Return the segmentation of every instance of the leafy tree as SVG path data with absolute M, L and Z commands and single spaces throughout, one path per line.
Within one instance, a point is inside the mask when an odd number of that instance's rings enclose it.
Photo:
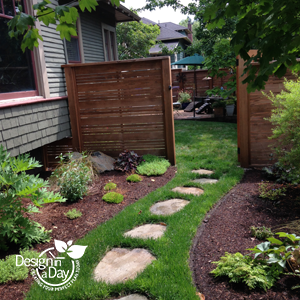
M 268 78 L 272 73 L 281 78 L 286 73 L 287 67 L 298 72 L 300 67 L 296 59 L 300 53 L 300 2 L 296 0 L 267 0 L 254 2 L 246 0 L 215 0 L 205 9 L 205 20 L 211 23 L 207 29 L 223 28 L 225 24 L 224 19 L 238 17 L 238 19 L 231 43 L 236 53 L 240 54 L 242 58 L 246 61 L 245 66 L 246 66 L 245 73 L 248 73 L 244 83 L 249 83 L 248 90 L 263 89 Z M 247 52 L 252 49 L 258 49 L 257 55 L 250 57 Z M 254 61 L 259 61 L 260 65 L 257 75 L 257 68 L 250 63 Z
M 145 24 L 142 22 L 125 22 L 117 25 L 117 29 L 116 30 L 117 34 L 117 38 L 119 59 L 123 60 L 128 59 L 147 57 L 149 53 L 150 48 L 156 44 L 156 39 L 160 32 L 159 26 L 150 24 L 150 25 Z
M 18 12 L 15 17 L 8 22 L 9 32 L 10 37 L 14 37 L 16 38 L 23 37 L 21 47 L 24 53 L 26 48 L 31 50 L 39 45 L 39 40 L 43 40 L 39 34 L 39 30 L 35 26 L 36 21 L 39 21 L 43 23 L 47 26 L 50 24 L 57 24 L 57 31 L 59 31 L 61 39 L 66 38 L 69 42 L 72 35 L 77 37 L 76 26 L 76 22 L 78 18 L 78 9 L 75 7 L 71 7 L 66 4 L 53 7 L 52 3 L 48 0 L 44 0 L 32 6 L 36 13 L 34 16 L 29 15 L 23 12 L 20 4 L 18 7 Z M 79 0 L 78 2 L 80 10 L 84 12 L 86 8 L 90 12 L 95 9 L 98 4 L 96 0 Z M 111 4 L 119 6 L 121 0 L 110 0 Z

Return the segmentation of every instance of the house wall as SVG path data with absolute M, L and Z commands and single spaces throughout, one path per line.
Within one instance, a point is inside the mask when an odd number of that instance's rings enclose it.
M 25 105 L 11 107 L 0 109 L 0 142 L 11 154 L 12 157 L 27 152 L 63 138 L 71 136 L 70 120 L 69 117 L 68 104 L 67 100 L 57 100 L 55 101 L 43 102 Z

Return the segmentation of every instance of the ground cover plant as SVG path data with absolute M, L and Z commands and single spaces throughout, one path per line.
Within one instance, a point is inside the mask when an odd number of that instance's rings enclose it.
M 159 157 L 154 155 L 148 154 L 143 156 L 143 160 L 137 168 L 137 173 L 141 175 L 150 176 L 158 176 L 164 174 L 167 170 L 170 165 L 169 161 L 161 157 Z
M 65 216 L 66 216 L 70 219 L 72 220 L 78 218 L 82 216 L 82 213 L 75 208 L 71 210 L 69 210 L 66 214 L 65 212 Z
M 236 124 L 226 124 L 206 122 L 192 123 L 188 121 L 175 122 L 176 131 L 177 176 L 163 187 L 154 191 L 123 210 L 113 218 L 102 224 L 83 238 L 77 241 L 76 244 L 88 246 L 84 255 L 80 260 L 81 270 L 78 278 L 67 290 L 56 293 L 47 292 L 34 284 L 26 299 L 108 299 L 112 297 L 117 297 L 122 294 L 137 293 L 146 295 L 148 299 L 180 300 L 185 299 L 194 300 L 199 299 L 192 278 L 188 263 L 189 253 L 193 238 L 200 223 L 209 209 L 240 180 L 243 170 L 237 166 L 236 143 Z M 130 280 L 122 284 L 111 285 L 93 280 L 93 270 L 108 250 L 115 247 L 134 248 L 147 248 L 157 259 L 143 272 L 134 280 Z M 202 196 L 184 195 L 171 191 L 172 188 L 179 186 L 200 186 L 190 181 L 200 176 L 190 171 L 200 168 L 212 169 L 214 173 L 211 177 L 220 180 L 214 185 L 204 185 L 205 192 Z M 128 231 L 139 225 L 160 222 L 167 224 L 167 229 L 163 237 L 158 240 L 142 240 L 123 236 L 123 233 Z M 157 216 L 150 213 L 149 209 L 154 203 L 173 198 L 181 198 L 191 201 L 182 211 L 170 216 Z
M 140 177 L 138 174 L 132 174 L 130 175 L 126 178 L 127 181 L 132 182 L 138 182 L 142 181 L 141 175 Z
M 122 202 L 124 198 L 124 196 L 122 194 L 114 192 L 110 192 L 106 194 L 101 198 L 105 201 L 109 203 L 115 203 L 117 204 Z
M 111 182 L 107 183 L 104 187 L 104 190 L 107 191 L 113 190 L 117 188 L 117 185 L 115 183 Z

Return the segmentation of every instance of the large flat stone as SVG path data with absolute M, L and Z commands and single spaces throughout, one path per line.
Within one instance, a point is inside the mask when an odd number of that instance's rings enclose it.
M 218 182 L 218 180 L 217 179 L 202 178 L 198 179 L 192 180 L 192 182 L 203 184 L 214 184 Z
M 153 205 L 150 209 L 150 210 L 153 214 L 160 215 L 170 215 L 179 211 L 186 205 L 189 204 L 189 201 L 181 199 L 170 199 L 172 200 L 162 201 L 164 202 L 159 202 Z
M 119 300 L 146 300 L 148 299 L 144 296 L 143 296 L 136 294 L 131 294 L 133 295 L 129 295 L 125 297 L 120 298 Z M 115 300 L 117 300 L 116 298 Z
M 157 224 L 146 224 L 135 228 L 132 230 L 125 233 L 124 236 L 129 236 L 129 237 L 146 239 L 151 238 L 156 239 L 161 237 L 164 233 L 166 229 L 166 226 Z
M 115 159 L 101 152 L 97 151 L 98 152 L 94 152 L 90 157 L 90 159 L 95 169 L 99 174 L 104 172 L 106 171 L 110 171 L 114 170 L 114 165 Z
M 186 194 L 190 194 L 198 196 L 204 193 L 204 191 L 202 189 L 194 187 L 175 187 L 177 188 L 173 188 L 172 191 L 181 193 Z
M 197 170 L 192 170 L 192 173 L 194 173 L 202 175 L 210 175 L 214 173 L 213 171 L 204 169 L 199 169 Z
M 134 279 L 141 272 L 154 260 L 156 259 L 150 252 L 144 249 L 137 248 L 135 249 L 114 248 L 108 252 L 95 268 L 94 273 L 94 277 L 96 281 L 104 281 L 107 283 L 114 284 L 118 283 L 125 282 L 130 279 Z

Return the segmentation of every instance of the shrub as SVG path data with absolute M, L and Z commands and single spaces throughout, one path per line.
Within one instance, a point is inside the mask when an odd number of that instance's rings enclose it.
M 136 170 L 137 166 L 142 162 L 142 157 L 141 157 L 133 151 L 125 150 L 124 152 L 120 153 L 118 158 L 116 162 L 114 163 L 115 169 L 115 170 L 119 170 L 123 172 L 126 172 L 132 170 Z
M 109 203 L 117 203 L 117 204 L 122 202 L 124 197 L 124 196 L 118 193 L 114 192 L 110 192 L 106 194 L 102 197 L 102 201 L 103 200 Z
M 268 119 L 272 124 L 274 126 L 272 130 L 273 134 L 270 138 L 273 139 L 277 139 L 275 146 L 275 151 L 280 167 L 294 176 L 292 177 L 296 179 L 294 183 L 299 183 L 300 179 L 300 101 L 300 77 L 295 81 L 291 80 L 289 81 L 285 79 L 284 84 L 285 89 L 281 91 L 281 93 L 275 96 L 271 91 L 268 99 L 272 101 L 273 108 L 271 117 Z
M 251 235 L 255 237 L 260 240 L 266 240 L 268 238 L 273 236 L 273 234 L 270 228 L 266 228 L 265 226 L 259 227 L 252 226 L 250 227 L 251 233 Z
M 65 200 L 61 195 L 46 191 L 48 182 L 34 175 L 26 174 L 26 171 L 41 166 L 36 161 L 27 154 L 16 157 L 10 157 L 6 150 L 0 144 L 0 200 L 0 248 L 7 249 L 7 244 L 11 242 L 19 245 L 23 248 L 30 247 L 35 243 L 45 242 L 50 240 L 49 232 L 38 223 L 30 220 L 26 217 L 25 213 L 32 212 L 32 208 L 22 206 L 22 198 L 29 198 L 35 206 L 41 206 L 45 203 L 58 202 L 64 202 Z
M 24 280 L 28 277 L 29 269 L 29 268 L 24 265 L 24 264 L 20 266 L 16 266 L 16 255 L 11 255 L 6 258 L 7 259 L 0 260 L 0 284 L 7 283 L 5 282 L 12 281 L 20 281 Z M 29 259 L 33 259 L 46 258 L 46 254 L 40 257 L 38 252 L 31 250 L 22 250 L 21 249 L 20 254 L 24 259 L 28 258 Z
M 280 273 L 274 266 L 270 266 L 265 262 L 252 259 L 250 256 L 244 256 L 240 253 L 231 254 L 226 252 L 225 256 L 221 257 L 220 261 L 214 262 L 212 263 L 217 264 L 217 268 L 210 272 L 216 277 L 221 276 L 226 276 L 230 278 L 230 282 L 238 283 L 241 282 L 245 283 L 250 289 L 261 288 L 266 290 L 272 287 L 275 283 L 279 277 Z
M 142 178 L 137 174 L 133 174 L 129 176 L 126 178 L 127 181 L 132 182 L 138 182 L 142 181 Z
M 286 191 L 286 189 L 284 188 L 276 188 L 276 185 L 270 185 L 268 181 L 264 182 L 261 182 L 259 185 L 259 197 L 263 198 L 264 199 L 269 199 L 274 201 L 278 199 L 280 195 L 281 196 L 284 196 Z
M 74 202 L 82 198 L 87 193 L 88 187 L 88 183 L 92 181 L 93 173 L 91 162 L 87 159 L 87 155 L 82 152 L 82 157 L 74 160 L 72 158 L 72 153 L 69 153 L 67 162 L 62 154 L 59 155 L 60 162 L 58 167 L 53 173 L 51 177 L 55 177 L 54 178 L 57 184 L 60 188 L 60 192 L 69 202 Z
M 107 191 L 113 190 L 117 188 L 117 185 L 115 183 L 111 182 L 107 183 L 104 187 L 104 190 Z
M 178 97 L 178 102 L 183 103 L 187 103 L 191 102 L 192 92 L 193 91 L 183 91 L 183 90 L 179 92 Z
M 144 161 L 137 167 L 137 171 L 140 175 L 153 176 L 161 175 L 165 173 L 170 165 L 169 161 L 163 158 L 148 154 L 143 156 Z
M 74 219 L 78 218 L 82 216 L 82 213 L 75 208 L 71 210 L 70 209 L 67 213 L 63 214 L 68 217 L 68 218 L 72 220 L 73 219 Z

